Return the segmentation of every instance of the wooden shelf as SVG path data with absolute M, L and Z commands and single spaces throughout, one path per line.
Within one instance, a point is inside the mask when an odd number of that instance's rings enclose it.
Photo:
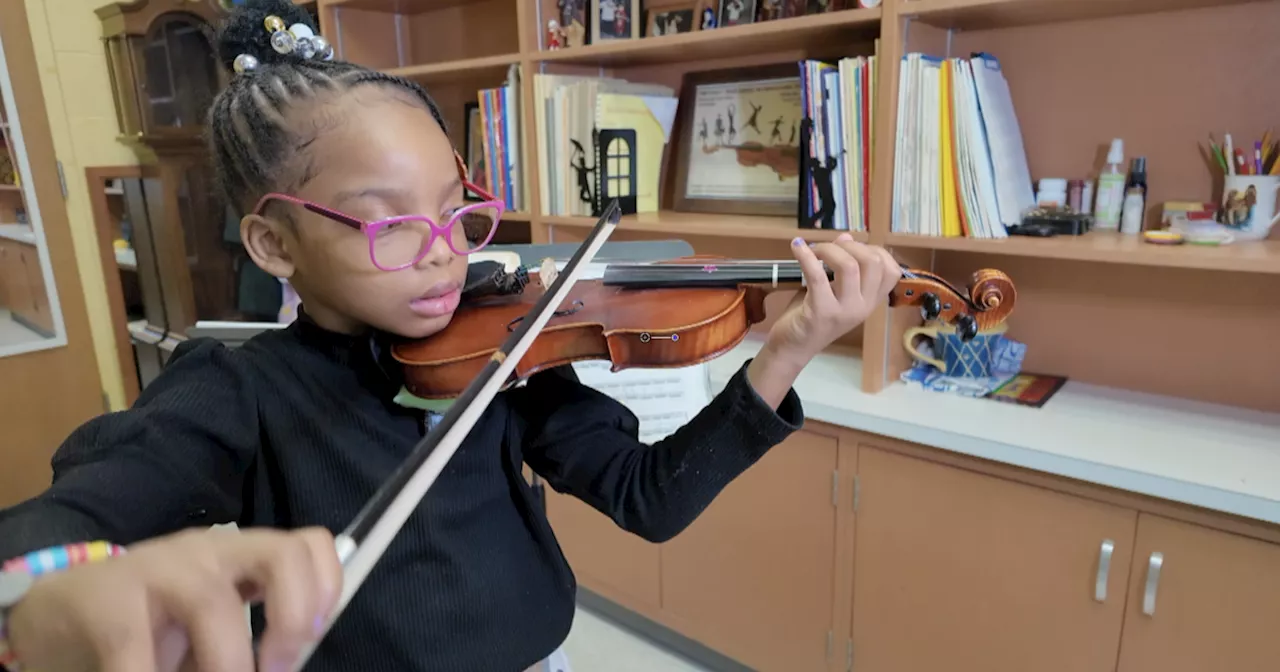
M 415 14 L 445 9 L 467 4 L 473 0 L 330 0 L 326 2 L 322 0 L 323 4 L 330 7 L 337 7 L 398 14 Z M 294 0 L 295 4 L 302 4 L 298 0 Z
M 834 240 L 842 231 L 797 228 L 794 218 L 738 215 L 724 215 L 662 211 L 623 217 L 618 228 L 622 230 L 667 233 L 694 236 L 715 236 L 786 241 L 798 236 L 810 241 Z M 537 219 L 543 225 L 590 228 L 596 224 L 596 218 L 551 216 Z M 866 232 L 851 232 L 857 240 L 864 241 L 868 238 Z
M 500 222 L 513 222 L 528 223 L 532 221 L 531 215 L 527 212 L 507 211 L 502 214 Z
M 1017 236 L 999 240 L 921 236 L 904 234 L 888 234 L 885 244 L 890 246 L 1055 259 L 1203 270 L 1280 274 L 1280 241 L 1240 242 L 1224 246 L 1180 245 L 1161 245 L 1144 243 L 1139 237 L 1108 232 L 1092 232 L 1082 236 L 1062 236 L 1050 238 L 1021 237 Z
M 836 42 L 846 43 L 859 37 L 875 37 L 879 32 L 881 9 L 846 10 L 828 14 L 800 17 L 668 36 L 612 41 L 580 47 L 543 51 L 536 54 L 533 59 L 540 62 L 633 66 L 672 63 L 685 63 L 783 51 L 805 51 L 824 44 Z
M 520 55 L 516 53 L 498 55 L 389 69 L 384 72 L 425 84 L 437 85 L 448 84 L 475 84 L 477 89 L 489 85 L 482 83 L 487 80 L 504 77 L 509 67 L 520 61 Z
M 898 3 L 901 15 L 914 17 L 927 24 L 943 28 L 953 28 L 967 31 L 1114 17 L 1249 3 L 1260 0 L 903 0 Z

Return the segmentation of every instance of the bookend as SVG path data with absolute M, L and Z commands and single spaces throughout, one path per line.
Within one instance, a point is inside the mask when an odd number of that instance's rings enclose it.
M 818 228 L 829 229 L 834 228 L 834 218 L 836 213 L 833 178 L 838 159 L 837 157 L 827 157 L 823 160 L 816 156 L 810 142 L 813 134 L 813 119 L 804 116 L 800 123 L 799 147 L 800 151 L 799 193 L 797 211 L 797 221 L 799 228 L 810 229 Z
M 632 215 L 637 213 L 637 138 L 635 129 L 594 129 L 592 142 L 594 151 L 596 181 L 592 205 L 593 215 L 599 217 L 606 203 L 616 199 L 623 215 Z

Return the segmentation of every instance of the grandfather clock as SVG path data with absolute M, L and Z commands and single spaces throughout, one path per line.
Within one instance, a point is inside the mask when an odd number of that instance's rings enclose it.
M 236 263 L 240 257 L 238 231 L 229 226 L 227 209 L 217 196 L 203 137 L 205 116 L 217 92 L 225 85 L 227 75 L 216 57 L 215 28 L 226 15 L 221 0 L 140 0 L 112 4 L 98 8 L 122 140 L 138 154 L 143 177 L 124 180 L 125 198 L 132 229 L 145 316 L 154 329 L 180 336 L 198 320 L 236 319 Z

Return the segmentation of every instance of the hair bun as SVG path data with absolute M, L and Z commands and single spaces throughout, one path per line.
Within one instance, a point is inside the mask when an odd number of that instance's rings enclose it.
M 297 24 L 303 24 L 314 34 L 318 36 L 319 32 L 308 12 L 290 0 L 246 0 L 233 10 L 222 26 L 218 36 L 218 50 L 220 59 L 227 69 L 236 70 L 236 59 L 243 55 L 254 58 L 255 64 L 269 64 L 309 58 L 302 50 L 296 50 L 282 54 L 271 45 L 273 36 L 266 26 L 267 17 L 280 17 L 286 30 Z

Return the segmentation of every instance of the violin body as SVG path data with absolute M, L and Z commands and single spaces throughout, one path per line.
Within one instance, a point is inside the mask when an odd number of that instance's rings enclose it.
M 609 360 L 614 371 L 637 367 L 654 368 L 691 366 L 717 357 L 741 343 L 752 325 L 764 320 L 764 290 L 750 286 L 697 288 L 637 289 L 600 280 L 579 280 L 519 362 L 508 385 L 543 370 L 583 360 Z M 427 339 L 393 345 L 392 354 L 404 368 L 406 389 L 422 399 L 452 399 L 474 379 L 517 324 L 543 294 L 544 286 L 529 282 L 518 295 L 484 297 L 460 306 L 446 329 Z

